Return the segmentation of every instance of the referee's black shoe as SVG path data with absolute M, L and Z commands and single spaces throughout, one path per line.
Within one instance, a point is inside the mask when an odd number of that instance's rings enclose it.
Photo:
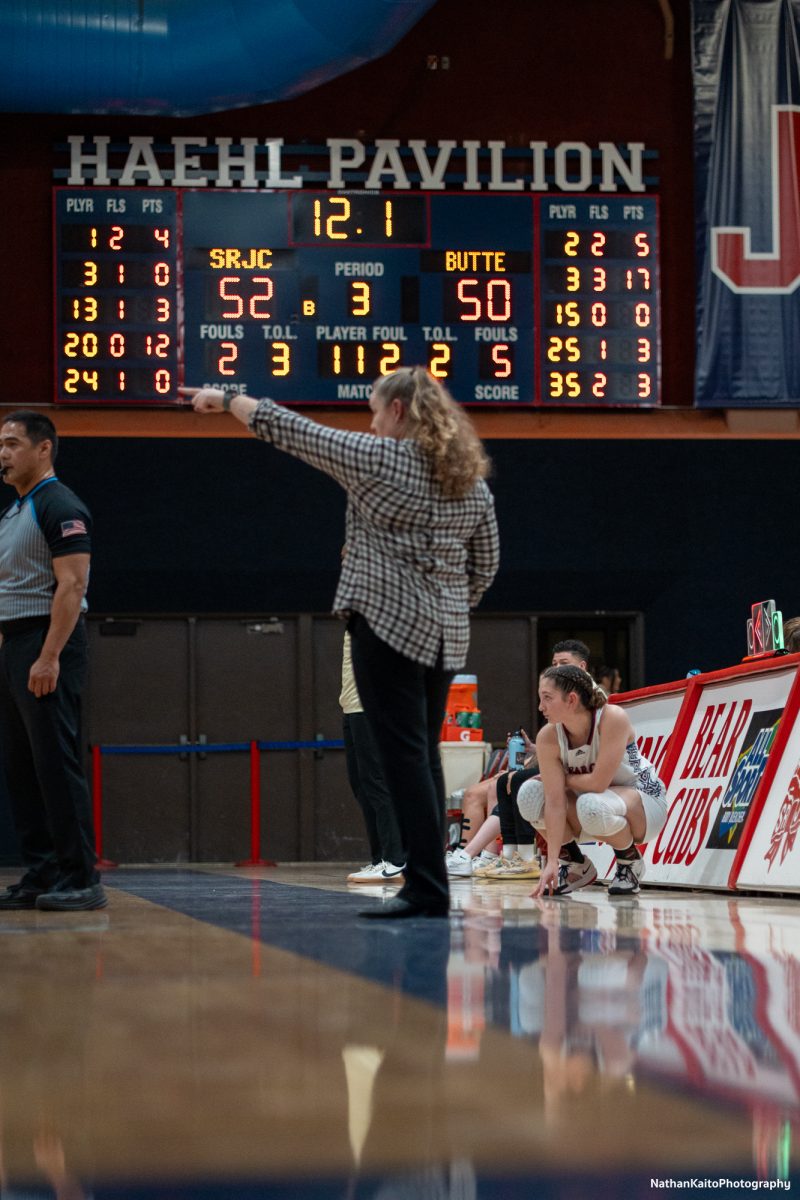
M 42 894 L 37 897 L 35 906 L 37 910 L 58 911 L 80 911 L 104 908 L 108 902 L 106 894 L 101 884 L 97 883 L 81 889 L 56 889 Z
M 13 884 L 0 893 L 0 911 L 34 909 L 38 898 L 43 892 L 38 890 L 26 889 L 20 884 Z

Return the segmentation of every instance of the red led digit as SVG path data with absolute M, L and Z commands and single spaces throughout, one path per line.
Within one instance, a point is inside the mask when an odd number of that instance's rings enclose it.
M 153 231 L 155 239 L 161 243 L 166 248 L 168 248 L 170 243 L 170 231 L 168 227 L 161 229 L 155 227 Z
M 169 264 L 164 262 L 155 263 L 154 270 L 154 281 L 157 286 L 162 287 L 168 286 L 170 282 L 170 271 Z
M 122 242 L 124 235 L 124 231 L 122 227 L 114 225 L 116 226 L 112 226 L 112 232 L 109 238 L 109 248 L 116 251 L 122 249 Z
M 164 369 L 159 369 L 154 374 L 154 380 L 155 390 L 160 394 L 166 394 L 170 391 L 171 385 L 171 376 L 170 372 Z
M 118 373 L 118 388 L 120 392 L 125 392 L 126 382 L 125 371 L 121 370 Z
M 125 281 L 125 264 L 119 263 L 117 269 L 117 273 L 118 283 L 123 284 Z
M 492 348 L 491 358 L 496 368 L 493 373 L 496 378 L 506 378 L 510 376 L 512 372 L 512 363 L 509 354 L 509 345 L 506 343 L 497 343 Z
M 459 280 L 457 284 L 457 296 L 459 301 L 466 306 L 472 306 L 471 311 L 465 312 L 461 314 L 460 319 L 466 322 L 476 322 L 480 319 L 482 308 L 481 302 L 477 297 L 467 294 L 467 288 L 478 287 L 478 280 L 473 278 L 465 278 Z
M 221 375 L 232 376 L 235 372 L 231 365 L 235 362 L 238 357 L 238 347 L 234 342 L 225 342 L 220 343 L 223 352 L 218 359 L 218 371 Z
M 112 333 L 109 339 L 109 348 L 111 356 L 116 357 L 122 357 L 125 352 L 125 337 L 120 333 Z
M 492 279 L 487 284 L 487 299 L 486 303 L 487 311 L 487 318 L 492 321 L 503 322 L 509 320 L 511 315 L 511 282 L 504 279 Z
M 644 328 L 650 325 L 651 319 L 651 314 L 650 305 L 643 302 L 636 305 L 635 310 L 635 321 L 637 325 Z
M 156 320 L 160 323 L 170 320 L 171 310 L 170 301 L 165 297 L 158 297 L 156 300 Z
M 604 327 L 607 321 L 607 309 L 605 304 L 601 302 L 597 302 L 592 305 L 591 312 L 592 323 L 598 327 Z
M 118 316 L 120 320 L 125 320 L 125 300 L 121 298 L 118 302 Z
M 601 232 L 598 231 L 594 232 L 591 247 L 591 253 L 595 256 L 603 256 L 606 242 L 606 235 Z
M 256 319 L 269 319 L 270 315 L 270 311 L 258 311 L 256 308 L 257 303 L 263 301 L 265 303 L 272 299 L 274 291 L 274 285 L 271 277 L 267 276 L 261 277 L 253 277 L 253 283 L 266 285 L 263 293 L 259 293 L 252 296 L 249 303 L 249 310 L 250 316 Z
M 650 248 L 647 233 L 645 232 L 639 232 L 634 235 L 634 242 L 637 248 L 637 256 L 642 257 L 650 256 Z
M 232 293 L 227 290 L 228 285 L 237 284 L 240 282 L 240 276 L 226 276 L 221 278 L 218 287 L 218 291 L 221 298 L 235 305 L 234 311 L 223 311 L 221 315 L 226 318 L 238 318 L 242 316 L 244 311 L 244 302 L 241 296 L 237 292 Z

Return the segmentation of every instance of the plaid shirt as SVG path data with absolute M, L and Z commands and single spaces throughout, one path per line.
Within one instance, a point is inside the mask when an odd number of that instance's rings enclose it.
M 361 613 L 377 636 L 402 655 L 429 667 L 435 665 L 442 644 L 444 669 L 457 670 L 464 666 L 469 642 L 469 608 L 475 606 L 495 576 L 499 560 L 499 541 L 492 494 L 481 479 L 464 498 L 446 499 L 432 477 L 429 463 L 414 439 L 397 439 L 331 429 L 266 399 L 261 401 L 250 420 L 251 432 L 333 477 L 347 490 L 346 551 L 334 603 L 336 614 Z

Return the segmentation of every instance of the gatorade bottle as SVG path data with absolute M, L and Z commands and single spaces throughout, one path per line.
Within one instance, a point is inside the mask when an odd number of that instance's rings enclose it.
M 524 762 L 526 751 L 526 745 L 525 740 L 519 728 L 508 740 L 508 770 L 513 771 L 520 769 L 524 766 Z

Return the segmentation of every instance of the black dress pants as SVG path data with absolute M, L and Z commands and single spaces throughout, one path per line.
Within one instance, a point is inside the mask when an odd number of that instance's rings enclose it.
M 378 749 L 365 713 L 361 711 L 343 714 L 343 734 L 349 784 L 363 813 L 373 863 L 386 861 L 394 865 L 402 865 L 405 861 L 405 854 L 392 800 L 384 778 Z
M 363 616 L 356 614 L 349 621 L 356 686 L 381 756 L 381 762 L 406 851 L 405 883 L 398 895 L 414 904 L 434 908 L 446 907 L 449 901 L 448 879 L 445 867 L 445 795 L 439 743 L 447 696 L 453 673 L 441 666 L 441 651 L 437 666 L 426 667 L 393 650 L 375 634 Z
M 47 890 L 57 885 L 70 888 L 85 888 L 98 881 L 90 800 L 80 754 L 80 719 L 81 695 L 87 679 L 88 645 L 84 620 L 80 620 L 60 655 L 60 674 L 55 692 L 37 699 L 28 688 L 29 669 L 40 653 L 46 632 L 46 625 L 6 635 L 0 648 L 0 732 L 7 783 L 25 871 L 21 881 L 25 888 Z

